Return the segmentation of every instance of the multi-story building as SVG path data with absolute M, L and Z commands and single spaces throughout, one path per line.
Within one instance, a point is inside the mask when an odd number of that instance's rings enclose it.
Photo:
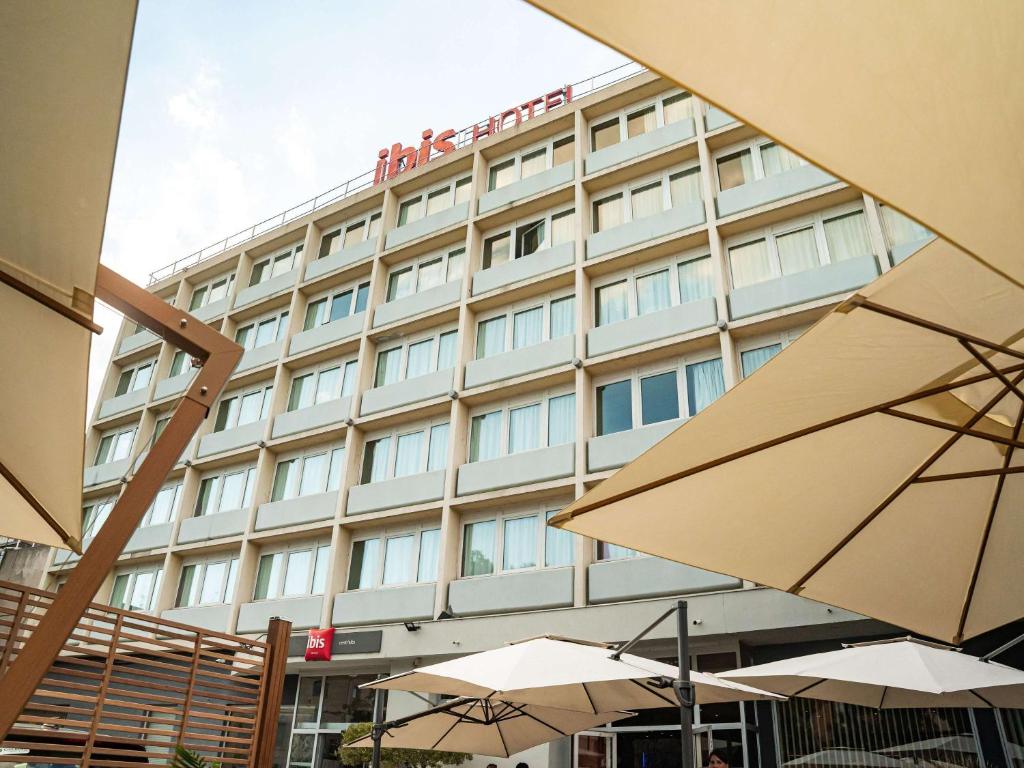
M 730 117 L 650 73 L 640 73 L 572 99 L 381 181 L 343 190 L 237 244 L 159 275 L 149 289 L 237 340 L 247 350 L 226 389 L 129 544 L 98 599 L 217 630 L 260 635 L 273 615 L 290 618 L 297 633 L 281 727 L 278 762 L 300 768 L 329 763 L 344 724 L 370 718 L 370 697 L 354 686 L 374 677 L 540 633 L 625 641 L 682 594 L 689 597 L 695 668 L 712 671 L 886 631 L 884 626 L 821 604 L 545 527 L 546 519 L 740 382 L 856 289 L 891 268 L 930 238 L 929 233 Z M 126 476 L 160 431 L 193 376 L 189 357 L 146 331 L 127 326 L 121 331 L 87 435 L 86 530 L 101 526 Z M 667 710 L 530 752 L 530 765 L 577 766 L 662 764 L 678 740 L 675 714 Z M 744 765 L 781 763 L 793 723 L 764 705 L 698 707 L 697 742 L 734 744 Z M 303 662 L 304 629 L 332 626 L 339 632 L 331 662 Z M 672 659 L 674 625 L 670 621 L 652 634 L 640 652 Z M 75 559 L 61 553 L 47 570 L 53 585 Z M 415 698 L 393 695 L 391 716 L 419 706 Z

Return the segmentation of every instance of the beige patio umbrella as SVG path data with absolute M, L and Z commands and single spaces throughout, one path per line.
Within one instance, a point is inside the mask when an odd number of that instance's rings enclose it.
M 993 662 L 987 662 L 949 647 L 910 638 L 852 644 L 840 650 L 814 654 L 718 673 L 724 678 L 745 683 L 788 696 L 843 702 L 878 709 L 921 708 L 1024 708 L 1024 671 Z
M 79 550 L 82 534 L 81 498 L 89 348 L 93 330 L 93 299 L 135 14 L 135 3 L 122 1 L 71 3 L 15 0 L 4 4 L 0 16 L 0 177 L 0 303 L 5 321 L 0 325 L 0 352 L 5 372 L 0 387 L 0 535 Z
M 591 713 L 679 706 L 670 683 L 679 675 L 675 666 L 626 653 L 614 659 L 614 646 L 553 636 L 545 636 L 513 643 L 497 648 L 426 666 L 367 684 L 361 687 L 495 699 Z M 691 672 L 698 704 L 783 698 L 759 689 L 699 672 Z
M 407 748 L 462 752 L 498 757 L 507 757 L 527 749 L 582 731 L 633 716 L 631 712 L 620 711 L 596 713 L 584 712 L 488 699 L 459 698 L 431 710 L 387 723 L 382 742 L 383 748 Z M 369 748 L 373 746 L 372 735 L 367 735 L 345 746 Z

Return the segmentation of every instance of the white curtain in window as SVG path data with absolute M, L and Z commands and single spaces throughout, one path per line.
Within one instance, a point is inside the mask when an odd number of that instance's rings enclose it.
M 415 474 L 421 471 L 421 461 L 424 435 L 423 431 L 399 436 L 397 443 L 395 474 L 395 478 Z
M 432 426 L 430 432 L 427 471 L 432 471 L 445 468 L 447 462 L 447 456 L 449 429 L 449 423 Z
M 627 296 L 627 284 L 625 280 L 616 283 L 597 288 L 597 300 L 598 304 L 597 325 L 605 325 L 627 319 L 629 315 Z
M 441 284 L 446 281 L 442 259 L 438 258 L 429 262 L 421 264 L 418 269 L 417 286 L 417 292 L 423 291 Z
M 420 541 L 417 577 L 417 582 L 427 582 L 436 581 L 438 570 L 440 535 L 440 529 L 432 529 L 420 532 Z
M 390 585 L 411 583 L 413 579 L 414 545 L 415 537 L 411 534 L 386 539 L 385 556 L 382 581 L 382 585 Z
M 372 446 L 372 464 L 370 470 L 370 482 L 377 482 L 386 478 L 390 451 L 391 438 L 387 437 L 374 442 Z
M 554 446 L 573 442 L 575 438 L 575 394 L 569 394 L 551 398 L 548 403 L 548 446 Z
M 722 361 L 720 357 L 700 363 L 686 366 L 686 375 L 689 415 L 694 416 L 725 393 L 725 388 Z
M 517 518 L 504 521 L 503 558 L 503 570 L 515 570 L 535 567 L 537 563 L 536 549 L 537 545 L 537 516 Z
M 502 316 L 478 323 L 477 351 L 477 358 L 480 359 L 504 352 L 506 319 Z
M 640 189 L 634 190 L 631 194 L 632 218 L 634 221 L 661 212 L 662 208 L 662 194 L 660 182 Z
M 343 397 L 352 395 L 354 391 L 357 363 L 354 361 L 345 363 L 341 393 Z
M 573 334 L 575 330 L 575 316 L 574 297 L 570 296 L 559 300 L 552 301 L 550 305 L 550 338 L 554 339 Z
M 781 344 L 773 344 L 763 347 L 746 351 L 741 354 L 741 367 L 743 376 L 747 377 L 770 360 L 781 351 Z
M 818 252 L 813 228 L 810 227 L 779 236 L 775 240 L 779 256 L 782 275 L 790 275 L 820 266 Z
M 545 526 L 545 566 L 554 567 L 572 565 L 574 561 L 575 537 L 571 532 L 556 528 Z M 558 511 L 548 511 L 545 519 L 550 520 Z
M 370 588 L 374 586 L 379 562 L 380 544 L 380 539 L 372 539 L 356 543 L 356 546 L 362 548 L 362 557 L 356 559 L 359 565 L 358 578 L 355 586 L 360 589 Z
M 765 281 L 775 277 L 766 241 L 762 239 L 729 249 L 729 257 L 732 276 L 733 288 L 739 288 Z
M 605 542 L 598 542 L 598 560 L 613 560 L 631 558 L 639 555 L 636 551 L 626 547 Z
M 463 558 L 463 576 L 475 576 L 493 573 L 496 547 L 496 522 L 492 520 L 467 524 L 464 529 Z
M 881 205 L 880 210 L 882 222 L 890 247 L 928 238 L 932 235 L 931 231 L 889 206 Z
M 430 339 L 410 345 L 408 352 L 407 368 L 406 379 L 411 379 L 431 372 L 431 368 L 433 353 L 433 339 Z
M 502 415 L 500 411 L 481 415 L 473 418 L 471 430 L 470 461 L 481 461 L 496 458 L 500 455 L 501 439 Z
M 622 193 L 620 193 L 595 203 L 594 208 L 595 215 L 594 220 L 594 229 L 595 233 L 619 226 L 624 221 Z
M 674 207 L 701 200 L 702 196 L 699 170 L 695 168 L 672 176 L 669 181 L 671 205 Z
M 847 215 L 824 221 L 824 228 L 830 262 L 835 263 L 848 259 L 871 255 L 872 250 L 867 230 L 865 216 L 861 210 Z
M 227 562 L 207 563 L 205 570 L 199 600 L 200 604 L 204 604 L 219 603 L 223 601 L 223 593 L 224 581 L 227 571 Z
M 547 162 L 546 153 L 546 148 L 541 150 L 524 155 L 521 160 L 521 178 L 524 179 L 541 172 L 545 170 Z
M 302 550 L 289 553 L 285 572 L 283 592 L 284 597 L 304 594 L 308 594 L 310 573 L 310 568 L 312 561 L 312 555 L 311 550 Z
M 702 257 L 678 264 L 678 274 L 681 304 L 713 296 L 714 292 L 713 270 L 710 257 Z
M 438 351 L 437 370 L 444 370 L 448 368 L 452 368 L 455 364 L 457 331 L 452 331 L 440 334 L 438 345 Z
M 326 473 L 329 456 L 325 453 L 305 457 L 303 461 L 302 475 L 299 487 L 299 496 L 303 496 L 323 492 L 326 485 Z
M 524 407 L 511 409 L 509 416 L 509 454 L 540 448 L 540 419 L 541 411 L 540 404 L 534 404 Z
M 650 275 L 636 278 L 637 308 L 638 316 L 668 308 L 671 302 L 670 294 L 669 273 L 667 269 Z
M 543 307 L 537 307 L 526 311 L 516 313 L 513 318 L 513 350 L 541 343 L 543 332 Z
M 573 240 L 575 236 L 574 229 L 574 211 L 570 211 L 552 216 L 552 246 Z
M 767 177 L 779 174 L 807 164 L 807 162 L 784 147 L 773 143 L 765 145 L 760 148 L 762 161 L 766 178 Z
M 396 348 L 379 353 L 377 363 L 375 386 L 382 386 L 399 381 L 400 364 L 401 358 L 401 349 Z
M 321 371 L 318 376 L 317 381 L 315 397 L 315 403 L 319 404 L 339 397 L 341 386 L 341 367 L 334 367 L 329 369 Z
M 331 451 L 327 483 L 327 491 L 339 490 L 340 486 L 341 475 L 344 467 L 345 448 L 341 447 Z

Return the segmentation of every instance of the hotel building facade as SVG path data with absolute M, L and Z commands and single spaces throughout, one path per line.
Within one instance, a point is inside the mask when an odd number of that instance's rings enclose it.
M 237 340 L 246 351 L 230 382 L 108 578 L 97 599 L 216 630 L 259 636 L 273 615 L 289 618 L 296 632 L 278 744 L 278 763 L 296 768 L 330 765 L 344 724 L 370 719 L 372 701 L 355 686 L 375 677 L 542 633 L 616 642 L 631 637 L 681 595 L 688 596 L 695 669 L 714 671 L 884 633 L 888 628 L 842 610 L 548 528 L 544 520 L 749 376 L 836 304 L 927 242 L 930 233 L 650 72 L 586 91 L 578 86 L 572 100 L 374 183 L 368 182 L 231 247 L 158 275 L 149 289 Z M 86 534 L 101 526 L 125 479 L 159 433 L 194 374 L 187 355 L 128 323 L 121 330 L 86 438 Z M 668 710 L 529 751 L 530 766 L 670 765 L 679 727 Z M 793 757 L 792 740 L 804 710 L 785 716 L 782 707 L 721 705 L 698 708 L 696 740 L 704 756 L 711 744 L 730 744 L 742 765 L 772 765 Z M 305 630 L 333 626 L 337 633 L 331 662 L 304 662 Z M 673 621 L 653 633 L 640 652 L 671 660 Z M 76 559 L 61 551 L 47 567 L 48 584 L 57 585 Z M 392 695 L 388 715 L 401 715 L 424 705 L 410 696 Z

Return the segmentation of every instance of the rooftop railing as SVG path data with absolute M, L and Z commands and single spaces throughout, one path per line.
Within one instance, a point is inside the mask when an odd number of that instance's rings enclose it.
M 172 276 L 252 240 L 265 233 L 357 193 L 373 185 L 374 173 L 372 169 L 314 197 L 220 240 L 154 271 L 149 274 L 149 285 Z M 573 101 L 646 72 L 646 68 L 634 62 L 627 63 L 572 84 Z M 471 143 L 474 127 L 488 124 L 490 116 L 459 131 L 455 143 L 460 148 Z

